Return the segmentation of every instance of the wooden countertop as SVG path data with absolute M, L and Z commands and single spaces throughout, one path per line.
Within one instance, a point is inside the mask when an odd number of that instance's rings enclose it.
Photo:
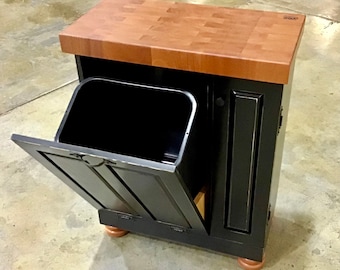
M 180 3 L 161 0 L 104 0 L 60 33 L 60 44 L 63 52 L 84 56 L 169 68 L 234 77 L 283 84 L 288 83 L 290 72 L 301 37 L 305 20 L 304 15 L 229 8 L 214 6 Z

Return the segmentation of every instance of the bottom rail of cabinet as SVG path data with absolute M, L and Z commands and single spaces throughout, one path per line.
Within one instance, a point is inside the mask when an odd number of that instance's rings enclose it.
M 120 229 L 145 236 L 176 243 L 183 244 L 217 252 L 223 254 L 250 259 L 248 260 L 262 261 L 264 254 L 264 248 L 262 247 L 253 246 L 249 244 L 237 242 L 222 238 L 212 236 L 205 232 L 175 226 L 141 218 L 128 217 L 122 216 L 113 211 L 106 209 L 99 209 L 99 215 L 100 223 L 107 226 L 116 227 Z

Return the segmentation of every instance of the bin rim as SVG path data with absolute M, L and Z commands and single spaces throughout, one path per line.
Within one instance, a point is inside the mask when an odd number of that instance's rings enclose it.
M 38 149 L 42 148 L 49 149 L 53 149 L 57 151 L 61 150 L 72 155 L 86 156 L 95 158 L 102 159 L 104 163 L 108 164 L 112 164 L 116 163 L 122 165 L 126 164 L 134 166 L 150 168 L 151 169 L 172 173 L 176 171 L 176 167 L 174 164 L 170 164 L 162 163 L 154 161 L 131 156 L 118 154 L 105 151 L 97 149 L 80 146 L 42 139 L 35 138 L 13 133 L 10 139 L 26 150 L 27 152 L 31 152 L 37 148 L 39 153 L 42 152 Z

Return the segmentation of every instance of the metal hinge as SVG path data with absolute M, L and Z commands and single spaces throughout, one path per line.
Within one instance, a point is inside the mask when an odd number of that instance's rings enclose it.
M 134 218 L 135 217 L 129 214 L 117 213 L 117 215 L 120 219 L 129 220 L 133 220 Z
M 282 126 L 283 120 L 283 107 L 281 107 L 280 110 L 278 122 L 278 125 L 277 134 L 279 134 Z
M 183 233 L 186 232 L 185 228 L 181 227 L 173 226 L 169 227 L 174 231 L 179 233 Z

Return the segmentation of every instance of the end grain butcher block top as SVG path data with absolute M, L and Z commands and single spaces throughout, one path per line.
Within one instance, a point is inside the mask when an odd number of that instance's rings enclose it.
M 251 10 L 227 8 L 223 7 L 172 2 L 163 0 L 104 0 L 70 26 L 60 33 L 61 51 L 77 55 L 168 68 L 198 72 L 282 84 L 288 84 L 290 69 L 293 64 L 296 51 L 301 37 L 305 19 L 304 15 L 280 13 Z

